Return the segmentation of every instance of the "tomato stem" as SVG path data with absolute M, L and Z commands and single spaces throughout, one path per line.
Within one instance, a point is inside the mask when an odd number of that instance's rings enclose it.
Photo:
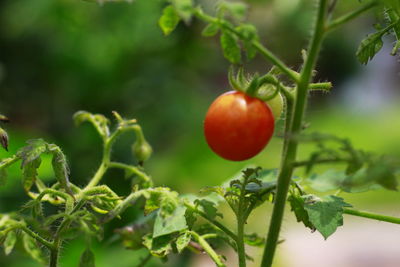
M 303 67 L 297 88 L 295 101 L 291 111 L 288 110 L 286 117 L 287 126 L 285 130 L 285 141 L 282 153 L 282 159 L 281 170 L 278 177 L 276 197 L 265 247 L 263 256 L 261 266 L 266 267 L 272 266 L 273 259 L 276 249 L 283 218 L 284 211 L 289 187 L 294 169 L 292 164 L 296 159 L 298 141 L 291 137 L 300 133 L 302 126 L 304 112 L 306 105 L 309 86 L 316 61 L 323 40 L 325 29 L 325 23 L 327 12 L 327 0 L 319 0 L 317 18 L 305 63 Z
M 357 210 L 356 209 L 344 208 L 343 211 L 344 214 L 346 214 L 361 217 L 387 222 L 396 224 L 400 224 L 400 218 L 395 217 L 391 216 L 383 215 L 369 212 Z

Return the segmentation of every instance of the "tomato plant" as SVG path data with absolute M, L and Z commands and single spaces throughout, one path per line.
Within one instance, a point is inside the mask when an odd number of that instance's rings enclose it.
M 226 159 L 234 161 L 240 161 L 248 159 L 256 155 L 265 147 L 272 137 L 274 130 L 274 118 L 271 110 L 267 104 L 257 98 L 251 97 L 241 92 L 235 91 L 225 92 L 212 103 L 207 112 L 204 123 L 204 132 L 207 142 L 213 151 L 220 156 Z
M 202 35 L 209 37 L 219 34 L 223 55 L 234 65 L 242 67 L 244 51 L 249 61 L 258 55 L 274 66 L 262 75 L 256 73 L 246 79 L 241 67 L 235 79 L 230 71 L 228 78 L 235 91 L 223 94 L 214 101 L 207 112 L 204 124 L 204 131 L 208 144 L 221 157 L 235 161 L 248 159 L 260 152 L 270 140 L 274 131 L 274 115 L 267 103 L 272 104 L 276 119 L 282 114 L 284 125 L 282 131 L 283 144 L 280 165 L 272 169 L 258 167 L 246 168 L 220 186 L 206 187 L 198 194 L 180 194 L 164 186 L 154 186 L 155 182 L 144 167 L 144 162 L 150 159 L 152 149 L 145 138 L 141 127 L 135 119 L 124 119 L 114 111 L 115 128 L 110 128 L 111 121 L 103 115 L 80 111 L 74 115 L 75 124 L 89 123 L 95 128 L 102 141 L 102 156 L 97 170 L 86 185 L 78 186 L 72 182 L 66 157 L 60 147 L 40 139 L 31 140 L 16 153 L 0 161 L 0 184 L 5 181 L 9 167 L 20 161 L 23 190 L 30 199 L 20 212 L 0 213 L 0 243 L 8 255 L 15 248 L 23 248 L 34 260 L 52 267 L 58 267 L 62 245 L 80 235 L 85 238 L 87 248 L 82 253 L 79 266 L 95 266 L 94 255 L 91 249 L 91 239 L 103 239 L 104 226 L 113 219 L 123 216 L 126 209 L 134 205 L 143 211 L 143 217 L 115 231 L 126 248 L 146 251 L 147 255 L 138 266 L 143 266 L 154 257 L 165 262 L 171 253 L 182 253 L 185 249 L 207 254 L 217 266 L 226 266 L 225 258 L 219 250 L 221 245 L 235 250 L 239 267 L 246 267 L 248 260 L 255 260 L 245 245 L 257 247 L 263 250 L 260 267 L 273 267 L 274 256 L 279 242 L 285 209 L 288 204 L 296 219 L 314 232 L 319 232 L 326 240 L 344 223 L 344 215 L 356 216 L 400 225 L 400 218 L 356 209 L 338 194 L 342 192 L 352 193 L 376 189 L 397 190 L 400 171 L 399 158 L 374 154 L 354 147 L 348 139 L 325 133 L 305 134 L 305 111 L 310 91 L 317 90 L 332 90 L 331 82 L 313 82 L 318 56 L 326 36 L 334 30 L 368 11 L 375 9 L 384 14 L 385 19 L 375 33 L 368 35 L 361 43 L 356 53 L 358 60 L 365 65 L 382 48 L 384 35 L 393 34 L 396 41 L 392 53 L 396 54 L 400 46 L 400 5 L 398 0 L 378 0 L 364 3 L 358 8 L 337 16 L 336 11 L 337 0 L 318 0 L 308 48 L 299 54 L 303 60 L 297 71 L 286 64 L 263 44 L 255 26 L 245 22 L 247 6 L 242 2 L 218 1 L 215 12 L 209 14 L 191 0 L 168 0 L 158 23 L 165 35 L 171 34 L 181 20 L 187 24 L 196 19 L 207 23 Z M 125 133 L 133 133 L 137 139 L 131 145 L 137 164 L 115 161 L 110 153 L 119 136 Z M 110 168 L 123 170 L 131 185 L 129 194 L 121 197 L 102 180 Z M 263 204 L 273 205 L 272 214 L 265 214 L 266 236 L 247 232 L 246 226 L 253 211 Z M 43 155 L 50 156 L 55 180 L 43 182 L 39 173 Z M 221 203 L 232 210 L 236 224 L 227 226 L 220 219 L 224 216 L 219 208 Z M 316 149 L 305 159 L 298 159 L 300 144 L 306 142 L 315 144 Z M 0 127 L 0 143 L 6 150 L 9 142 L 7 133 Z M 323 164 L 336 164 L 324 173 L 316 173 L 314 168 Z M 0 122 L 8 122 L 7 118 L 0 114 Z

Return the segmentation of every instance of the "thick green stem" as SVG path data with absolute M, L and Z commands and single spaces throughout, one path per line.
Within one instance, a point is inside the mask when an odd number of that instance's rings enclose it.
M 210 257 L 218 267 L 225 267 L 226 265 L 222 262 L 221 258 L 208 243 L 204 238 L 195 232 L 194 231 L 190 231 L 190 233 L 192 236 L 200 245 L 204 250 Z
M 276 197 L 265 247 L 263 256 L 261 266 L 266 267 L 272 266 L 273 258 L 275 254 L 284 213 L 288 190 L 293 172 L 293 167 L 292 163 L 296 160 L 298 141 L 292 137 L 299 134 L 302 128 L 303 118 L 308 92 L 309 85 L 312 77 L 312 74 L 324 35 L 327 9 L 327 0 L 319 0 L 317 18 L 305 63 L 301 72 L 300 80 L 297 87 L 293 115 L 284 138 L 288 138 L 284 145 L 281 170 L 278 179 Z
M 369 212 L 356 210 L 355 209 L 345 208 L 343 210 L 344 215 L 345 214 L 367 218 L 375 220 L 387 222 L 396 224 L 400 224 L 400 218 L 396 217 L 383 215 Z

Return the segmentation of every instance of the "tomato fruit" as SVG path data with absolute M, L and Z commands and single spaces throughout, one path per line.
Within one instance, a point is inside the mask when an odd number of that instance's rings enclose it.
M 274 130 L 274 118 L 271 110 L 267 104 L 259 99 L 248 96 L 241 92 L 235 91 L 230 91 L 221 95 L 212 103 L 207 112 L 204 123 L 204 132 L 207 143 L 214 152 L 225 159 L 235 161 L 240 161 L 248 159 L 256 155 L 265 147 L 272 137 Z

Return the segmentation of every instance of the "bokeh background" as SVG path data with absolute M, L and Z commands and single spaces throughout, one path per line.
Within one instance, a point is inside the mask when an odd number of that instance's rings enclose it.
M 100 160 L 101 144 L 94 130 L 87 124 L 76 129 L 71 118 L 75 111 L 82 110 L 109 115 L 114 109 L 127 117 L 137 118 L 155 152 L 146 167 L 158 185 L 165 185 L 183 193 L 195 193 L 207 185 L 218 185 L 248 164 L 256 164 L 269 168 L 278 167 L 282 139 L 276 137 L 263 152 L 247 162 L 229 162 L 216 157 L 206 145 L 202 131 L 202 121 L 208 106 L 215 97 L 229 89 L 226 72 L 229 65 L 222 55 L 217 38 L 204 38 L 199 35 L 205 24 L 194 19 L 189 27 L 182 25 L 169 37 L 164 37 L 156 24 L 163 5 L 162 1 L 138 0 L 132 3 L 113 3 L 101 5 L 92 2 L 61 0 L 2 0 L 0 4 L 0 111 L 11 119 L 11 123 L 5 126 L 10 135 L 10 153 L 0 149 L 0 158 L 6 157 L 17 151 L 29 139 L 41 137 L 62 147 L 68 158 L 71 169 L 71 181 L 82 186 L 94 172 Z M 387 36 L 383 49 L 368 66 L 362 66 L 356 60 L 355 51 L 366 34 L 372 31 L 377 15 L 371 12 L 330 35 L 325 42 L 318 65 L 317 81 L 333 81 L 334 87 L 330 94 L 313 93 L 306 116 L 312 131 L 330 132 L 351 139 L 356 146 L 368 150 L 400 156 L 400 69 L 399 58 L 389 55 L 393 39 Z M 394 267 L 400 265 L 400 227 L 387 224 L 345 217 L 345 226 L 326 242 L 318 233 L 311 234 L 288 213 L 285 218 L 282 236 L 286 241 L 279 248 L 277 266 L 297 267 L 342 266 L 379 266 Z M 257 25 L 263 41 L 290 66 L 299 68 L 301 61 L 300 50 L 306 47 L 313 15 L 314 1 L 288 0 L 249 0 L 250 6 L 249 20 Z M 144 251 L 127 251 L 117 242 L 111 242 L 114 228 L 128 224 L 141 216 L 139 211 L 133 208 L 127 211 L 123 220 L 113 222 L 106 230 L 106 243 L 95 244 L 96 266 L 133 267 Z M 400 216 L 400 196 L 399 192 L 373 191 L 344 197 L 357 208 Z M 0 187 L 0 212 L 8 212 L 19 208 L 27 199 L 22 190 L 19 169 L 14 167 L 6 184 Z M 172 257 L 167 264 L 153 259 L 148 266 L 213 266 L 204 255 L 194 256 L 187 252 L 181 257 Z M 84 244 L 78 239 L 64 245 L 60 266 L 77 266 Z M 270 205 L 257 209 L 248 225 L 248 231 L 264 235 L 269 223 Z M 0 266 L 39 266 L 22 253 L 17 252 L 7 257 L 0 251 Z M 113 157 L 124 162 L 133 162 L 129 145 L 134 139 L 128 135 L 121 138 L 113 153 Z M 128 194 L 128 183 L 119 172 L 109 172 L 104 181 L 121 194 Z M 271 66 L 259 57 L 244 65 L 248 70 L 264 72 Z M 357 8 L 359 0 L 340 1 L 337 14 Z M 41 178 L 49 182 L 54 178 L 48 163 L 41 166 Z M 230 267 L 236 265 L 231 251 L 226 249 Z M 251 249 L 251 253 L 258 261 L 262 251 Z M 304 146 L 299 155 L 305 157 L 311 149 Z M 201 1 L 210 8 L 216 1 Z M 232 221 L 229 213 L 224 217 L 229 225 Z

